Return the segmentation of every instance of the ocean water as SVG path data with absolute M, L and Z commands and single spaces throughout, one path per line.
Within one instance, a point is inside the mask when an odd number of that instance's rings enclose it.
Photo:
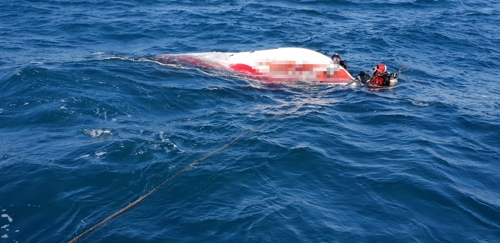
M 4 0 L 0 7 L 0 242 L 67 242 L 129 204 L 170 178 L 166 184 L 132 208 L 80 238 L 78 242 L 500 242 L 500 83 L 498 77 L 500 66 L 500 2 L 480 0 L 338 0 L 265 1 L 259 0 L 100 1 L 96 0 L 63 1 Z M 269 85 L 209 70 L 161 65 L 153 59 L 164 53 L 233 52 L 267 49 L 290 46 L 312 49 L 329 56 L 337 52 L 344 58 L 354 74 L 383 61 L 393 71 L 404 68 L 398 87 L 379 91 L 358 87 L 318 85 Z

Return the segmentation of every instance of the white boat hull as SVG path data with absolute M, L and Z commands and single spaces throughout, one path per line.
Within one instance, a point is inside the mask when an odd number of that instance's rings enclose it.
M 318 52 L 302 48 L 279 48 L 275 49 L 246 52 L 229 53 L 217 52 L 177 54 L 167 54 L 160 56 L 157 60 L 163 63 L 169 63 L 186 64 L 232 72 L 250 77 L 251 78 L 268 82 L 314 82 L 340 84 L 350 82 L 354 79 L 349 72 L 339 65 L 334 63 L 330 58 Z

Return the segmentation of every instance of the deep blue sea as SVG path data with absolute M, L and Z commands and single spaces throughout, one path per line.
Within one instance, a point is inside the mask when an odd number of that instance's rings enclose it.
M 174 1 L 104 0 L 3 0 L 0 8 L 0 242 L 67 242 L 171 178 L 168 182 L 138 204 L 80 238 L 78 242 L 495 242 L 500 240 L 500 2 L 483 0 L 272 0 L 178 0 Z M 381 61 L 393 71 L 403 68 L 398 87 L 375 91 L 360 87 L 317 85 L 271 85 L 206 70 L 162 65 L 152 60 L 160 55 L 199 52 L 236 52 L 269 49 L 280 47 L 300 47 L 315 50 L 329 56 L 339 52 L 355 75 L 360 71 L 368 72 Z

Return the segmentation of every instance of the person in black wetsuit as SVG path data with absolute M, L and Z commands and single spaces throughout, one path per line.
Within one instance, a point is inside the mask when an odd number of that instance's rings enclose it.
M 398 77 L 401 72 L 401 70 L 396 73 L 391 73 L 386 70 L 388 70 L 386 65 L 382 63 L 377 64 L 373 69 L 373 73 L 370 75 L 366 75 L 364 71 L 362 71 L 359 73 L 357 78 L 361 83 L 366 84 L 372 87 L 395 86 L 398 82 Z
M 344 61 L 339 55 L 340 54 L 334 53 L 336 54 L 333 54 L 331 58 L 335 64 L 339 64 L 341 66 L 346 70 L 348 70 L 348 66 L 346 65 Z
M 366 75 L 365 72 L 361 71 L 356 79 L 363 84 L 367 84 L 370 86 L 395 86 L 398 81 L 398 77 L 401 72 L 401 70 L 396 73 L 391 73 L 386 70 L 388 70 L 386 64 L 381 63 L 374 67 L 372 75 Z M 349 72 L 348 67 L 343 59 L 338 55 L 340 54 L 334 53 L 331 58 L 334 64 L 337 64 L 343 67 L 347 71 Z

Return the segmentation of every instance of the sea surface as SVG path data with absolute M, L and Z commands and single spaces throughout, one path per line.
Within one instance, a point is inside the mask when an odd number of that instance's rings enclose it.
M 481 0 L 272 0 L 179 0 L 175 1 L 103 0 L 2 0 L 0 9 L 0 242 L 67 242 L 165 182 L 144 200 L 80 238 L 79 242 L 500 242 L 500 2 Z M 294 84 L 266 84 L 223 73 L 191 67 L 164 65 L 153 60 L 160 55 L 200 52 L 235 52 L 269 49 L 280 47 L 298 47 L 311 49 L 329 56 L 337 52 L 345 59 L 354 75 L 361 71 L 369 72 L 379 62 L 385 63 L 392 72 L 403 69 L 397 88 L 370 91 L 364 87 Z

